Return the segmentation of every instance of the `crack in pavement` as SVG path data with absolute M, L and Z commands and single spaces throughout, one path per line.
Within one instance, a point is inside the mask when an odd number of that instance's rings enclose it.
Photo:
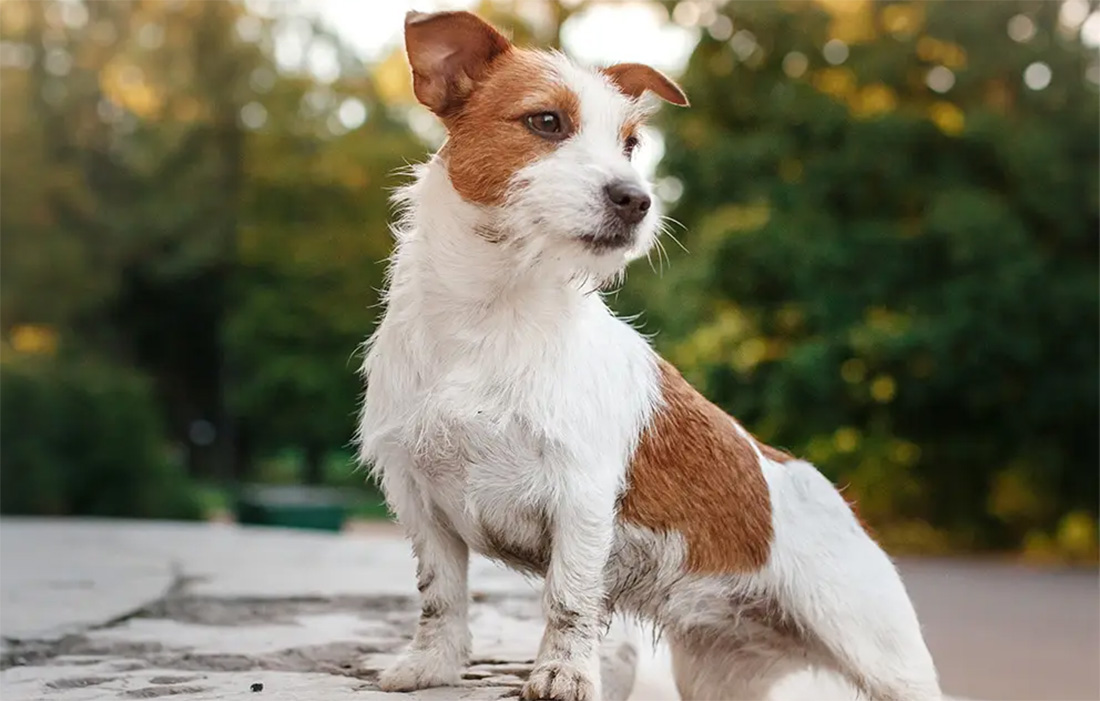
M 319 597 L 311 596 L 276 598 L 191 596 L 186 592 L 195 579 L 177 571 L 172 583 L 163 596 L 143 606 L 105 622 L 55 640 L 5 639 L 6 648 L 0 656 L 0 670 L 25 666 L 64 666 L 116 661 L 127 671 L 161 669 L 185 672 L 221 672 L 270 671 L 330 674 L 374 682 L 380 670 L 371 661 L 379 662 L 400 651 L 411 637 L 419 607 L 416 597 L 396 595 Z M 138 620 L 157 620 L 196 626 L 228 628 L 298 623 L 301 617 L 344 612 L 385 628 L 382 642 L 341 641 L 287 648 L 254 654 L 208 653 L 148 641 L 142 642 L 96 636 L 104 631 L 119 630 Z M 505 660 L 475 657 L 464 677 L 467 686 L 509 686 L 523 683 L 534 660 Z M 536 620 L 538 608 L 536 598 L 474 593 L 475 606 L 490 607 L 516 620 Z M 86 676 L 57 681 L 68 688 L 102 683 L 111 679 Z

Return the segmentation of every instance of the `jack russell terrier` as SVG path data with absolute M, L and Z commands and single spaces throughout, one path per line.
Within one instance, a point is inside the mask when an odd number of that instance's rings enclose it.
M 631 162 L 651 94 L 678 106 L 689 102 L 677 84 L 650 66 L 628 63 L 588 70 L 558 53 L 517 48 L 497 30 L 469 12 L 409 13 L 404 36 L 417 99 L 443 121 L 449 138 L 396 197 L 401 208 L 382 321 L 369 341 L 363 369 L 367 385 L 357 436 L 361 460 L 372 466 L 416 554 L 422 610 L 412 645 L 378 680 L 383 690 L 402 691 L 457 684 L 469 654 L 467 562 L 470 549 L 544 580 L 545 632 L 522 698 L 567 701 L 600 699 L 598 644 L 614 612 L 650 621 L 669 641 L 677 687 L 687 699 L 765 699 L 785 677 L 809 669 L 829 670 L 845 679 L 853 695 L 881 701 L 928 701 L 941 698 L 936 672 L 908 595 L 892 563 L 865 531 L 838 490 L 811 465 L 762 443 L 692 387 L 639 333 L 609 310 L 599 291 L 656 241 L 661 219 L 649 185 Z

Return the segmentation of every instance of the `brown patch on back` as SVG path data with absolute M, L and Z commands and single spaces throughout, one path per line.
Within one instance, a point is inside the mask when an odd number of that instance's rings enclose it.
M 754 437 L 754 441 L 764 457 L 772 461 L 782 464 L 794 460 L 793 456 L 782 450 L 763 443 Z
M 733 419 L 691 387 L 672 365 L 659 359 L 660 382 L 665 405 L 656 412 L 635 453 L 630 468 L 628 489 L 621 504 L 620 517 L 625 521 L 659 532 L 676 531 L 683 535 L 688 547 L 687 568 L 690 572 L 714 574 L 757 570 L 767 562 L 773 533 L 768 488 L 752 444 L 736 430 Z
M 450 137 L 441 154 L 446 161 L 453 186 L 464 199 L 481 204 L 497 204 L 502 201 L 516 171 L 538 158 L 552 152 L 562 142 L 545 139 L 530 131 L 522 120 L 528 115 L 544 111 L 559 111 L 569 130 L 579 129 L 579 98 L 557 80 L 547 56 L 533 51 L 514 49 L 494 60 L 491 72 L 471 95 L 462 109 L 444 118 Z
M 858 504 L 855 500 L 850 501 L 845 497 L 845 501 L 848 505 L 861 528 L 872 540 L 877 540 L 874 530 L 870 526 L 862 516 L 858 508 Z
M 783 464 L 796 459 L 795 457 L 785 451 L 763 443 L 758 440 L 754 435 L 753 439 L 761 453 L 768 459 L 778 463 Z M 848 505 L 860 526 L 868 536 L 874 539 L 875 535 L 873 530 L 860 514 L 857 503 L 846 499 Z

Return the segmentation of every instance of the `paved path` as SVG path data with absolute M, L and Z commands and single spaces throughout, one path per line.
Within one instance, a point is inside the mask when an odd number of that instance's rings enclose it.
M 320 701 L 401 699 L 486 701 L 516 695 L 531 666 L 543 628 L 537 590 L 529 581 L 479 558 L 471 562 L 473 660 L 460 689 L 436 689 L 409 695 L 384 694 L 373 684 L 378 674 L 408 642 L 418 617 L 414 567 L 407 543 L 388 534 L 348 537 L 309 532 L 242 528 L 230 525 L 2 519 L 0 525 L 0 697 L 5 701 L 82 701 L 170 697 L 176 700 Z M 617 623 L 603 649 L 604 697 L 624 701 L 632 686 L 635 658 L 632 631 Z
M 957 698 L 987 701 L 1097 701 L 1100 697 L 1100 580 L 1097 569 L 1034 568 L 1008 563 L 955 560 L 904 560 L 899 565 L 916 607 L 940 674 L 944 691 Z M 667 649 L 639 649 L 638 680 L 634 701 L 673 701 L 678 697 L 664 670 L 668 667 Z
M 1100 700 L 1100 580 L 1097 569 L 1041 569 L 1006 563 L 951 560 L 903 561 L 901 569 L 916 606 L 946 690 L 961 697 L 1002 701 L 1065 700 Z
M 1 519 L 0 524 L 0 698 L 69 701 L 146 698 L 283 700 L 304 699 L 491 699 L 514 693 L 528 669 L 541 629 L 533 585 L 478 558 L 473 565 L 475 662 L 460 693 L 442 690 L 392 697 L 373 690 L 374 675 L 406 641 L 416 619 L 413 562 L 393 529 L 377 526 L 347 536 L 209 525 Z M 1026 699 L 1100 699 L 1100 583 L 1096 570 L 1032 569 L 1015 565 L 947 560 L 905 560 L 900 566 L 920 615 L 947 692 L 957 697 L 986 701 Z M 663 653 L 640 648 L 639 685 L 630 701 L 674 700 Z M 629 631 L 619 627 L 605 654 L 605 681 L 629 679 L 636 652 Z M 253 683 L 265 684 L 262 697 L 248 690 Z M 626 690 L 618 687 L 608 696 L 623 699 Z

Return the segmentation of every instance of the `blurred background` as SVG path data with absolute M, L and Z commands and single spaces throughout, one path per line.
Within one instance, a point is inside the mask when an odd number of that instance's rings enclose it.
M 361 344 L 378 318 L 395 170 L 423 158 L 443 137 L 432 116 L 414 103 L 400 39 L 406 9 L 474 8 L 520 42 L 557 47 L 587 63 L 644 61 L 678 77 L 693 107 L 663 110 L 646 137 L 642 159 L 677 226 L 663 256 L 639 262 L 610 301 L 621 314 L 637 314 L 656 346 L 707 394 L 766 440 L 813 460 L 841 486 L 883 543 L 895 553 L 1009 552 L 1040 560 L 1097 560 L 1100 316 L 1098 306 L 1098 110 L 1100 7 L 1086 0 L 960 3 L 907 1 L 451 2 L 112 0 L 5 0 L 0 6 L 0 505 L 4 514 L 85 515 L 185 519 L 225 518 L 334 527 L 386 515 L 379 496 L 352 459 Z

